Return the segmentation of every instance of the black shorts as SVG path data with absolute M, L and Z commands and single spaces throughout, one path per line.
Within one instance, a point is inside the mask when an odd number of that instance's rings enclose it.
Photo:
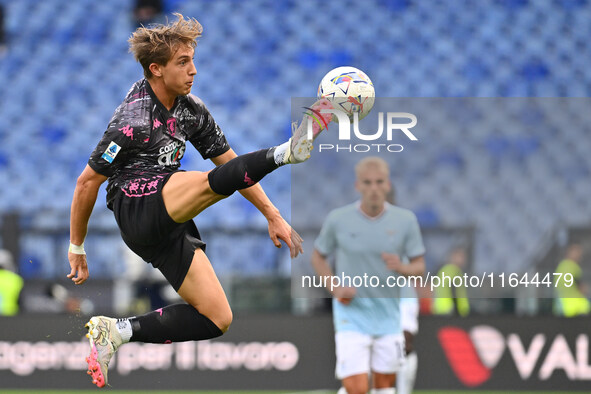
M 201 241 L 199 232 L 193 220 L 182 223 L 175 222 L 169 215 L 165 207 L 162 195 L 162 188 L 173 173 L 154 177 L 147 179 L 143 178 L 131 183 L 128 187 L 119 191 L 113 202 L 113 211 L 123 239 L 129 248 L 143 259 L 159 269 L 171 285 L 178 291 L 187 274 L 196 249 L 201 247 L 205 252 L 205 243 Z

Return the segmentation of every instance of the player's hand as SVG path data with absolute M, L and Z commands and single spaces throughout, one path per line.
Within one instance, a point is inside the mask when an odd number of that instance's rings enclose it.
M 335 287 L 332 293 L 334 298 L 335 298 L 340 302 L 345 305 L 349 305 L 352 301 L 356 294 L 356 289 L 353 287 Z
M 303 249 L 303 240 L 301 236 L 292 228 L 291 229 L 291 243 L 292 245 L 290 249 L 290 255 L 294 258 L 298 256 L 299 254 L 304 252 Z
M 402 265 L 402 263 L 398 255 L 396 254 L 392 254 L 383 252 L 381 256 L 386 265 L 388 269 L 396 272 L 400 272 L 400 269 Z
M 83 284 L 89 277 L 89 273 L 87 264 L 86 255 L 76 254 L 68 252 L 68 257 L 71 269 L 71 272 L 66 276 L 69 278 L 77 285 Z
M 299 234 L 291 228 L 291 226 L 279 215 L 268 220 L 268 229 L 270 237 L 276 247 L 281 249 L 281 244 L 280 240 L 284 241 L 290 250 L 290 255 L 293 259 L 303 252 L 302 246 L 303 240 Z

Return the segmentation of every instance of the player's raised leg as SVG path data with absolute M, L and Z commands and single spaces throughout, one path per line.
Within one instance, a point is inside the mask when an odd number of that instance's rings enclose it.
M 333 115 L 329 113 L 322 113 L 322 109 L 333 109 L 333 106 L 328 99 L 320 99 L 307 110 L 302 121 L 298 127 L 296 122 L 292 124 L 293 131 L 292 136 L 289 141 L 277 147 L 277 151 L 282 156 L 283 164 L 293 164 L 302 162 L 308 159 L 313 148 L 313 142 L 323 130 L 327 128 L 332 119 Z M 312 130 L 311 136 L 309 135 L 310 127 Z
M 162 195 L 166 209 L 170 217 L 176 222 L 181 223 L 191 219 L 211 205 L 227 197 L 223 195 L 216 193 L 210 188 L 208 178 L 208 173 L 202 172 L 191 171 L 189 172 L 178 172 L 170 176 L 162 191 Z
M 324 114 L 319 111 L 325 108 L 333 108 L 327 99 L 321 99 L 308 109 L 299 127 L 295 128 L 293 136 L 285 143 L 279 146 L 258 151 L 235 157 L 207 173 L 199 172 L 177 172 L 170 177 L 162 191 L 166 208 L 171 218 L 179 223 L 192 219 L 209 206 L 239 190 L 247 188 L 259 182 L 262 178 L 282 165 L 299 163 L 307 160 L 313 147 L 312 142 L 327 126 L 332 118 L 332 114 Z M 308 137 L 308 119 L 311 119 L 312 139 Z

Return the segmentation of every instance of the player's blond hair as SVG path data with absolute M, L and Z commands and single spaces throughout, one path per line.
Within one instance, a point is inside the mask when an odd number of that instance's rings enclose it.
M 355 167 L 355 172 L 358 179 L 361 173 L 361 172 L 368 168 L 372 167 L 380 169 L 384 171 L 388 178 L 390 173 L 389 167 L 386 161 L 379 157 L 375 156 L 370 156 L 365 158 L 364 158 L 357 163 Z
M 150 64 L 155 63 L 161 65 L 166 65 L 178 49 L 179 45 L 185 45 L 195 48 L 196 44 L 196 39 L 201 36 L 203 29 L 200 23 L 195 18 L 184 18 L 182 14 L 178 13 L 173 13 L 178 19 L 174 22 L 164 25 L 160 24 L 147 28 L 143 26 L 137 29 L 128 40 L 130 46 L 129 51 L 132 52 L 135 58 L 143 67 L 145 77 L 149 79 L 153 76 L 149 68 Z

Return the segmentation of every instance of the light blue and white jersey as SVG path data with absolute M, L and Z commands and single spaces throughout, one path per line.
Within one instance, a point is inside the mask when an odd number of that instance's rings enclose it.
M 386 203 L 384 211 L 378 217 L 372 218 L 364 214 L 359 207 L 361 203 L 357 202 L 332 211 L 328 216 L 315 243 L 316 250 L 324 256 L 335 255 L 335 275 L 343 277 L 370 277 L 375 276 L 380 278 L 380 284 L 377 288 L 369 286 L 356 287 L 357 292 L 350 305 L 344 305 L 333 298 L 333 317 L 336 331 L 354 331 L 377 336 L 397 333 L 401 333 L 399 310 L 400 288 L 386 286 L 388 276 L 397 277 L 396 273 L 387 269 L 381 253 L 397 254 L 401 259 L 406 258 L 412 259 L 423 255 L 425 250 L 416 216 L 409 210 L 394 206 Z

